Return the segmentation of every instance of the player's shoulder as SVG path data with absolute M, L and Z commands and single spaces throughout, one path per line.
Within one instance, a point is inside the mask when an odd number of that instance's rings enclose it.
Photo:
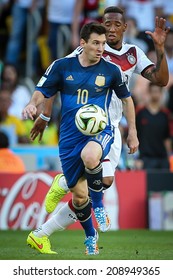
M 48 67 L 46 70 L 45 74 L 47 75 L 51 72 L 53 71 L 54 72 L 58 71 L 56 70 L 60 71 L 59 70 L 64 68 L 64 66 L 65 68 L 67 64 L 68 66 L 70 62 L 71 64 L 71 60 L 76 57 L 74 56 L 70 57 L 65 57 L 54 60 Z
M 80 46 L 79 46 L 69 54 L 66 56 L 68 58 L 75 57 L 83 52 L 83 48 Z
M 137 51 L 141 51 L 143 50 L 139 47 L 137 45 L 124 42 L 122 44 L 122 50 L 125 52 L 131 49 L 135 49 Z
M 104 57 L 100 58 L 102 59 L 103 66 L 102 66 L 105 70 L 107 74 L 109 73 L 113 78 L 113 76 L 116 77 L 118 73 L 119 74 L 123 77 L 123 73 L 120 66 L 111 61 L 108 60 Z
M 102 56 L 101 61 L 102 59 L 102 63 L 106 65 L 110 68 L 113 68 L 115 70 L 116 69 L 120 69 L 120 67 L 116 64 L 106 58 L 107 57 Z

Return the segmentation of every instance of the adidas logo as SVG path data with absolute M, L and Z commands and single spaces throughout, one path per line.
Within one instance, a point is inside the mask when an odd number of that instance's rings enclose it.
M 73 81 L 74 80 L 72 75 L 69 75 L 66 79 L 66 80 L 70 80 Z
M 108 55 L 104 58 L 108 61 L 111 61 L 112 60 L 110 56 Z

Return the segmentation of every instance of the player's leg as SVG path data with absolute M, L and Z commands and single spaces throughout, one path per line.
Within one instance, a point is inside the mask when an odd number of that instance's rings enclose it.
M 51 250 L 51 244 L 49 240 L 49 236 L 51 236 L 54 232 L 59 231 L 61 231 L 65 229 L 69 226 L 76 222 L 77 220 L 76 214 L 74 213 L 74 209 L 72 205 L 72 200 L 69 201 L 62 206 L 58 212 L 53 215 L 43 224 L 38 228 L 30 233 L 28 236 L 27 240 L 27 244 L 31 246 L 33 248 L 44 254 L 44 253 L 49 254 L 54 254 L 55 252 Z
M 112 133 L 113 132 L 108 130 L 101 133 L 100 133 L 98 137 L 93 137 L 84 148 L 81 153 L 81 157 L 84 163 L 85 167 L 85 176 L 87 180 L 89 191 L 92 201 L 92 207 L 94 211 L 95 217 L 97 221 L 98 226 L 101 231 L 104 232 L 110 229 L 110 223 L 108 218 L 107 217 L 103 204 L 102 195 L 103 185 L 102 178 L 103 180 L 102 172 L 102 168 L 101 159 L 105 157 L 108 153 L 110 150 L 111 145 L 113 141 Z
M 118 132 L 116 133 L 115 131 L 115 134 L 117 142 L 114 142 L 111 147 L 111 152 L 108 154 L 110 155 L 112 159 L 111 164 L 108 157 L 102 162 L 103 168 L 103 190 L 109 188 L 112 184 L 114 177 L 114 171 L 117 165 L 119 160 L 120 148 L 118 150 L 118 146 L 122 147 L 121 146 L 120 144 L 118 145 L 117 143 L 121 143 L 121 136 L 119 132 L 119 129 L 117 128 Z M 58 175 L 57 175 L 53 181 L 50 191 L 46 196 L 46 209 L 49 213 L 53 211 L 56 207 L 60 197 L 62 198 L 64 196 L 63 193 L 65 194 L 69 191 L 64 175 L 62 174 Z M 110 229 L 110 220 L 107 213 L 105 214 L 104 208 L 101 208 L 101 211 L 102 215 L 100 215 L 99 211 L 99 207 L 94 207 L 98 209 L 96 210 L 95 211 L 96 219 L 99 220 L 106 221 L 107 227 L 106 225 L 106 229 Z M 105 226 L 101 226 L 100 228 L 100 224 L 105 224 L 105 222 L 100 222 L 99 225 L 99 229 L 105 231 Z M 116 152 L 117 156 L 116 154 L 114 158 L 114 152 Z M 116 146 L 113 149 L 112 146 Z M 104 218 L 102 220 L 102 217 L 106 217 Z M 53 187 L 53 192 L 52 190 Z
M 52 213 L 54 211 L 58 204 L 61 200 L 69 191 L 69 189 L 66 182 L 65 176 L 63 174 L 59 174 L 54 177 L 54 178 L 50 188 L 46 196 L 45 201 L 45 206 L 46 210 L 48 213 Z
M 108 156 L 104 159 L 102 163 L 103 169 L 103 195 L 104 199 L 109 201 L 110 197 L 114 197 L 115 201 L 114 211 L 112 211 L 111 206 L 108 205 L 107 211 L 109 219 L 113 222 L 112 223 L 111 225 L 113 229 L 117 229 L 119 228 L 118 215 L 118 208 L 119 210 L 118 201 L 118 195 L 116 185 L 115 176 L 115 172 L 119 162 L 121 153 L 122 141 L 121 135 L 119 129 L 115 128 L 114 138 L 114 142 L 111 146 L 110 152 L 109 152 Z
M 75 213 L 79 221 L 85 232 L 86 237 L 85 240 L 84 244 L 86 245 L 86 249 L 85 253 L 88 255 L 94 255 L 99 254 L 99 251 L 97 243 L 98 237 L 97 231 L 95 229 L 93 225 L 91 208 L 91 204 L 88 195 L 88 188 L 86 179 L 81 177 L 78 181 L 76 185 L 71 189 L 73 196 L 72 201 L 72 205 L 74 208 Z
M 85 142 L 86 144 L 79 142 L 72 151 L 65 150 L 65 154 L 62 152 L 61 160 L 62 168 L 69 187 L 72 194 L 72 202 L 74 209 L 74 211 L 79 221 L 85 232 L 86 237 L 85 244 L 87 248 L 86 254 L 98 254 L 98 250 L 96 242 L 96 231 L 93 225 L 92 219 L 91 204 L 89 200 L 88 193 L 88 188 L 86 179 L 83 176 L 85 172 L 85 167 L 82 160 L 80 156 L 82 150 L 88 142 L 88 137 Z
M 103 191 L 104 191 L 110 187 L 111 187 L 114 181 L 114 174 L 118 165 L 120 158 L 122 146 L 122 141 L 120 131 L 118 127 L 116 127 L 114 131 L 114 141 L 111 146 L 110 150 L 107 157 L 104 158 L 102 162 L 103 172 Z

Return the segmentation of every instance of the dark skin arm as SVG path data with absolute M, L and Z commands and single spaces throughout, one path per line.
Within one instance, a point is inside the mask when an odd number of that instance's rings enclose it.
M 157 58 L 156 65 L 151 66 L 144 70 L 141 74 L 147 79 L 153 83 L 154 83 L 160 86 L 166 86 L 168 82 L 169 78 L 169 74 L 167 62 L 165 52 L 164 46 L 166 38 L 167 35 L 170 29 L 170 27 L 166 27 L 166 20 L 163 18 L 156 17 L 155 22 L 155 28 L 154 32 L 148 31 L 144 32 L 149 35 L 150 35 L 153 41 L 155 47 L 156 55 Z
M 36 137 L 39 136 L 39 143 L 42 139 L 42 138 L 44 130 L 48 124 L 49 123 L 39 117 L 40 113 L 44 114 L 47 117 L 51 117 L 53 103 L 55 98 L 55 96 L 53 96 L 50 98 L 44 98 L 43 94 L 39 91 L 35 91 L 28 105 L 23 109 L 22 114 L 24 119 L 31 118 L 29 119 L 34 120 L 36 117 L 33 128 L 31 129 L 30 136 L 31 141 L 35 140 Z

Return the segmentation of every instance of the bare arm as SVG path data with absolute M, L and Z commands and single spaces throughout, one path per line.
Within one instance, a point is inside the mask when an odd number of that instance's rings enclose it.
M 30 136 L 32 141 L 34 141 L 38 136 L 39 138 L 39 143 L 42 139 L 45 128 L 48 126 L 48 122 L 44 120 L 38 116 L 34 123 L 32 130 L 31 128 Z M 45 97 L 41 113 L 45 116 L 47 117 L 51 117 L 52 110 L 54 99 L 55 101 L 55 95 L 47 100 Z
M 43 103 L 44 99 L 44 98 L 43 94 L 39 91 L 35 90 L 33 94 L 30 101 L 23 110 L 22 113 L 23 118 L 25 119 L 29 118 L 33 120 L 36 115 L 37 111 L 37 107 L 41 104 Z
M 155 66 L 152 66 L 146 69 L 142 74 L 145 78 L 154 83 L 160 86 L 166 86 L 168 82 L 169 78 L 169 74 L 167 62 L 166 58 L 164 45 L 166 40 L 167 35 L 170 29 L 170 27 L 166 28 L 166 20 L 163 18 L 156 17 L 155 22 L 155 28 L 154 32 L 148 31 L 144 32 L 149 35 L 150 35 L 153 41 L 155 48 L 157 60 Z
M 135 117 L 135 110 L 133 101 L 131 97 L 127 97 L 129 98 L 122 99 L 123 107 L 123 112 L 126 118 L 128 126 L 128 133 L 127 140 L 127 144 L 129 148 L 130 149 L 129 154 L 132 154 L 136 152 L 138 148 L 139 144 L 139 142 L 137 136 L 136 124 Z

